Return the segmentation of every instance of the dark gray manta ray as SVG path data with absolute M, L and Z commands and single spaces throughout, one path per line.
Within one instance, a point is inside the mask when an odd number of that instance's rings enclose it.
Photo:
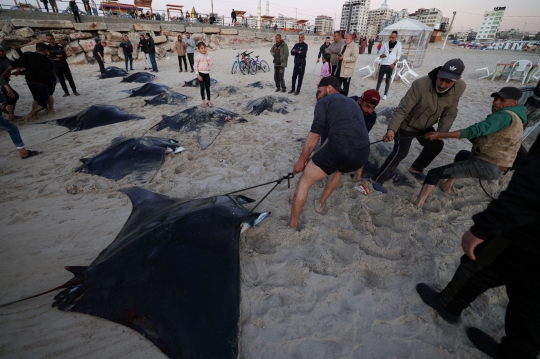
M 138 72 L 130 75 L 124 78 L 121 82 L 125 82 L 130 83 L 134 82 L 137 83 L 148 83 L 152 81 L 156 78 L 156 76 L 147 72 Z
M 190 81 L 184 81 L 184 83 L 183 87 L 199 87 L 199 82 L 197 78 L 194 79 Z M 218 82 L 218 81 L 212 78 L 210 80 L 210 85 L 213 86 Z
M 251 83 L 246 86 L 247 87 L 251 87 L 255 88 L 262 89 L 265 87 L 274 87 L 274 85 L 269 83 L 263 83 L 260 81 L 256 81 L 258 82 Z
M 108 71 L 104 74 L 97 76 L 101 79 L 111 78 L 118 77 L 124 77 L 128 75 L 128 73 L 122 69 L 112 66 L 105 69 Z
M 74 276 L 56 297 L 53 305 L 61 310 L 88 314 L 124 325 L 142 334 L 170 358 L 193 359 L 209 358 L 216 359 L 237 359 L 240 309 L 239 236 L 242 231 L 261 222 L 269 213 L 251 213 L 241 205 L 254 201 L 242 196 L 218 196 L 187 201 L 160 195 L 138 187 L 120 190 L 131 199 L 133 207 L 131 214 L 114 241 L 88 266 L 66 267 Z
M 88 159 L 84 158 L 80 160 L 84 163 L 74 171 L 93 174 L 105 177 L 114 180 L 120 180 L 129 175 L 131 180 L 144 183 L 150 181 L 161 166 L 164 156 L 167 151 L 172 151 L 176 153 L 180 152 L 184 149 L 178 145 L 176 140 L 154 137 L 125 138 L 121 137 L 113 140 L 111 146 L 106 149 L 95 157 Z
M 199 106 L 195 106 L 187 109 L 175 115 L 171 116 L 162 115 L 163 120 L 150 129 L 159 131 L 165 128 L 169 128 L 175 131 L 186 133 L 194 132 L 202 150 L 211 145 L 220 132 L 225 122 L 229 121 L 238 116 L 238 114 L 222 108 L 203 108 Z M 248 122 L 241 117 L 237 119 L 241 122 Z
M 273 112 L 284 114 L 289 113 L 287 104 L 290 104 L 291 102 L 288 98 L 280 96 L 266 96 L 250 101 L 245 108 L 245 109 L 250 111 L 250 114 L 260 115 L 263 111 L 267 110 Z
M 124 90 L 131 95 L 128 97 L 133 97 L 142 96 L 140 97 L 154 96 L 162 93 L 167 91 L 170 88 L 166 86 L 161 84 L 153 83 L 148 83 L 140 87 L 129 90 Z
M 78 131 L 112 124 L 120 122 L 123 122 L 135 119 L 144 119 L 144 117 L 127 113 L 114 106 L 106 105 L 93 105 L 73 116 L 51 121 L 43 122 L 46 123 L 52 123 L 66 127 L 73 131 Z
M 236 96 L 243 94 L 239 88 L 234 86 L 223 86 L 225 87 L 215 88 L 214 90 L 217 94 L 218 98 L 219 96 L 223 97 Z
M 145 106 L 150 105 L 155 106 L 164 104 L 180 106 L 185 106 L 185 100 L 191 97 L 177 92 L 170 91 L 172 92 L 164 92 L 160 94 L 149 100 L 145 100 Z

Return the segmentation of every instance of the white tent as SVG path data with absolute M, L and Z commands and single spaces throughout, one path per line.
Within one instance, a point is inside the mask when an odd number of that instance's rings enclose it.
M 402 42 L 402 59 L 406 59 L 411 64 L 413 68 L 418 68 L 422 66 L 429 40 L 433 29 L 421 22 L 416 20 L 406 18 L 384 28 L 378 35 L 383 38 L 383 41 L 387 41 L 393 31 L 398 31 L 398 41 Z

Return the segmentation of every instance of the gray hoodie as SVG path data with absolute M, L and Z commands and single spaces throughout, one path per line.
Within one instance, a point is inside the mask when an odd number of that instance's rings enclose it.
M 345 43 L 343 39 L 340 39 L 340 41 L 336 42 L 335 41 L 330 44 L 326 50 L 326 53 L 329 53 L 331 56 L 330 63 L 334 66 L 338 65 L 338 60 L 337 58 L 342 48 Z

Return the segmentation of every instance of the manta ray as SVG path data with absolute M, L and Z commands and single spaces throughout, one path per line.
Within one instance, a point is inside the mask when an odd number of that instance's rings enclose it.
M 177 140 L 154 137 L 149 137 L 127 138 L 120 137 L 114 139 L 109 147 L 93 158 L 85 158 L 81 159 L 82 165 L 74 171 L 93 174 L 115 180 L 120 180 L 126 177 L 130 178 L 130 182 L 134 181 L 142 183 L 150 182 L 161 166 L 165 153 L 170 152 L 179 153 L 185 149 L 179 146 Z
M 280 96 L 265 96 L 257 99 L 252 100 L 246 105 L 245 110 L 248 110 L 250 114 L 260 115 L 265 110 L 278 113 L 285 114 L 289 113 L 289 109 L 287 105 L 291 103 L 291 102 L 288 98 Z
M 199 87 L 199 80 L 196 78 L 190 81 L 184 81 L 184 83 L 183 87 Z M 212 78 L 210 80 L 210 85 L 213 86 L 218 82 L 218 81 Z
M 176 92 L 170 91 L 164 92 L 156 96 L 149 100 L 145 100 L 145 106 L 149 105 L 154 106 L 165 104 L 179 106 L 185 106 L 185 100 L 191 97 L 177 92 Z
M 118 77 L 124 77 L 128 75 L 128 73 L 122 69 L 117 67 L 111 66 L 106 68 L 106 73 L 98 75 L 99 78 L 102 79 Z
M 69 128 L 72 131 L 78 131 L 112 124 L 120 122 L 123 122 L 135 119 L 145 119 L 141 116 L 127 113 L 115 106 L 105 105 L 93 105 L 75 115 L 56 120 L 42 122 L 49 124 L 53 123 L 62 126 Z
M 153 83 L 148 83 L 140 87 L 129 90 L 124 90 L 131 95 L 128 97 L 137 97 L 139 96 L 143 97 L 154 96 L 162 93 L 168 91 L 169 87 L 161 84 Z
M 65 267 L 75 276 L 62 287 L 67 288 L 55 296 L 53 305 L 63 311 L 78 312 L 106 319 L 128 327 L 140 333 L 170 358 L 193 359 L 209 358 L 216 359 L 237 359 L 240 310 L 239 236 L 241 232 L 262 222 L 270 213 L 252 213 L 242 206 L 254 200 L 241 196 L 218 196 L 189 200 L 173 198 L 136 187 L 120 190 L 129 197 L 133 206 L 131 214 L 114 241 L 89 265 Z
M 121 82 L 122 84 L 123 82 L 130 83 L 134 83 L 132 82 L 139 83 L 148 83 L 152 81 L 156 78 L 156 76 L 147 72 L 138 72 L 130 75 L 126 77 L 125 76 Z

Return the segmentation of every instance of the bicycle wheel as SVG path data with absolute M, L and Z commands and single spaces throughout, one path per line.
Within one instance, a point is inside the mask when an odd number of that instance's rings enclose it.
M 254 59 L 252 62 L 251 60 L 250 67 L 250 72 L 255 75 L 257 72 L 257 63 Z
M 236 60 L 233 64 L 231 72 L 233 74 L 235 74 L 238 68 L 238 63 Z
M 270 71 L 270 68 L 268 64 L 265 60 L 263 60 L 260 62 L 260 66 L 263 72 L 267 72 Z
M 246 73 L 246 67 L 247 67 L 245 62 L 240 62 L 239 64 L 239 68 L 242 74 L 245 75 Z

